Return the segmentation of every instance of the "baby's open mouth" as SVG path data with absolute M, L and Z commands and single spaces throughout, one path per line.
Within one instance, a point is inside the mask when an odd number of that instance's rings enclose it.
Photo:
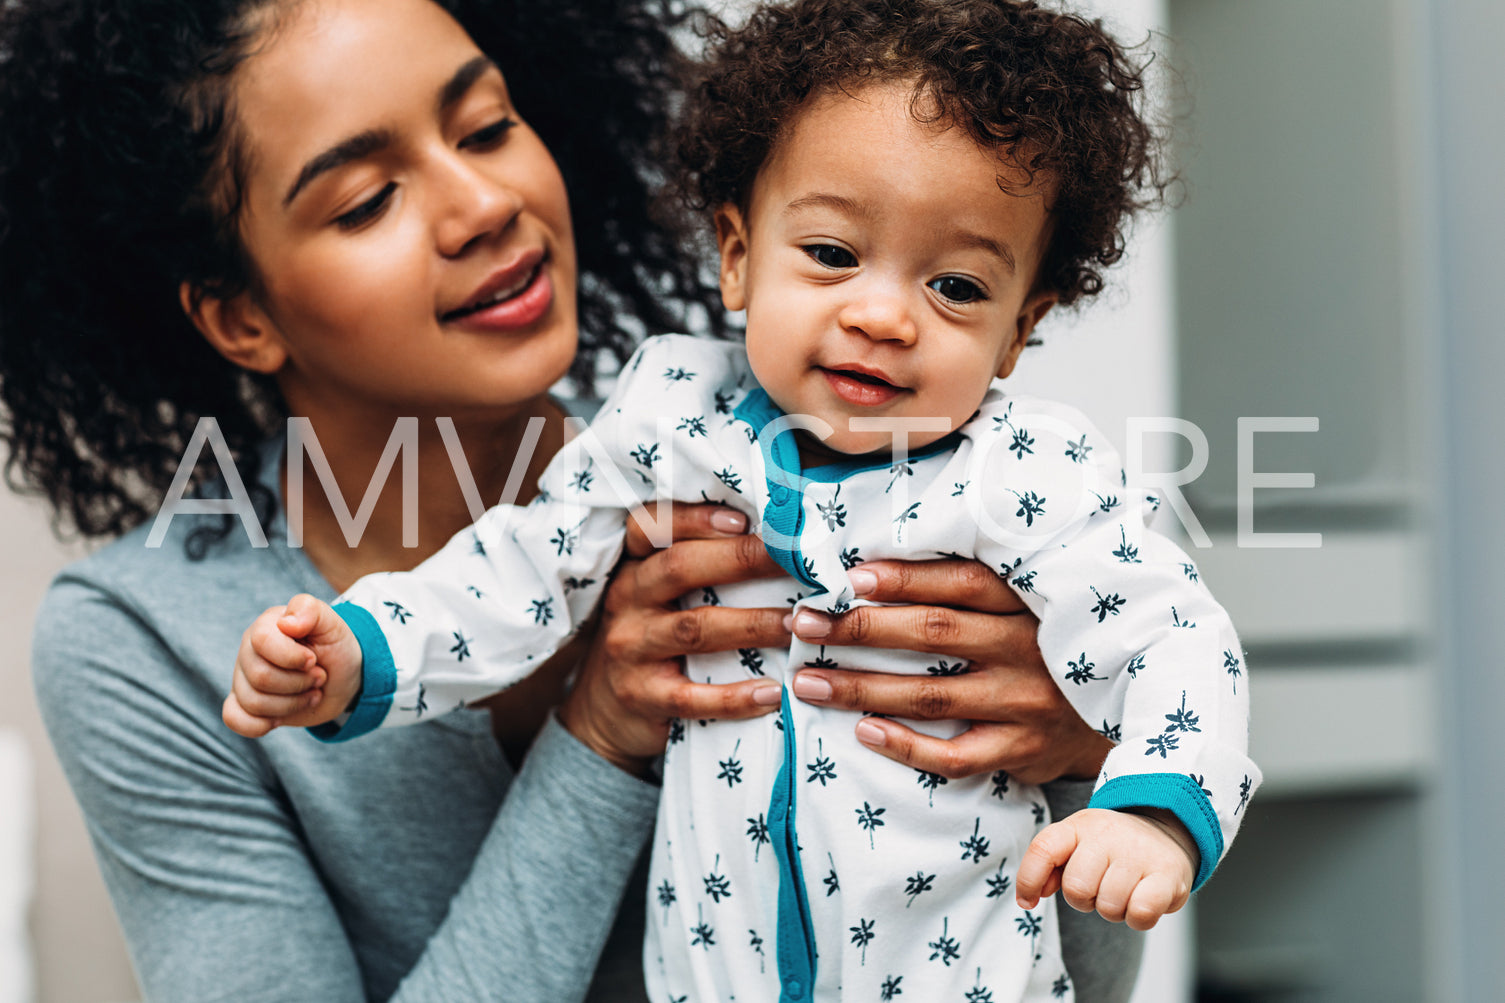
M 856 382 L 878 387 L 885 387 L 895 389 L 905 389 L 877 375 L 850 369 L 821 367 L 825 372 L 850 379 Z

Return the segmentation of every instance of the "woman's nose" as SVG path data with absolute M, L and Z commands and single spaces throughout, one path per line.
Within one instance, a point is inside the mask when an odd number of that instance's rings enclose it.
M 886 284 L 868 283 L 861 287 L 850 287 L 855 297 L 845 305 L 839 316 L 839 322 L 843 329 L 853 333 L 859 333 L 874 341 L 891 341 L 906 345 L 912 344 L 917 340 L 918 330 L 911 305 L 902 291 Z
M 440 253 L 446 257 L 460 257 L 473 245 L 506 230 L 524 208 L 524 201 L 519 191 L 504 180 L 461 158 L 456 158 L 444 165 L 436 182 L 438 213 L 436 224 L 436 240 Z

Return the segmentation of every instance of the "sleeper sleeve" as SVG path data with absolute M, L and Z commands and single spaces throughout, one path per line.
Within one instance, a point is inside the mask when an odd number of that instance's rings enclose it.
M 1016 398 L 992 415 L 998 434 L 979 454 L 977 483 L 990 485 L 973 503 L 980 527 L 977 554 L 1004 575 L 1040 620 L 1038 639 L 1047 667 L 1076 710 L 1116 744 L 1104 764 L 1089 806 L 1110 809 L 1153 807 L 1171 810 L 1191 834 L 1201 852 L 1195 886 L 1204 883 L 1230 845 L 1261 774 L 1247 754 L 1248 689 L 1243 653 L 1228 615 L 1202 583 L 1192 560 L 1169 540 L 1146 527 L 1146 517 L 1159 503 L 1154 497 L 1131 496 L 1117 458 L 1107 440 L 1079 414 L 1064 406 Z
M 564 646 L 590 617 L 621 554 L 629 510 L 658 497 L 658 479 L 634 457 L 629 422 L 621 419 L 620 401 L 641 395 L 630 378 L 631 368 L 600 413 L 607 418 L 581 432 L 558 452 L 539 480 L 540 495 L 528 506 L 496 505 L 413 571 L 364 576 L 335 602 L 335 608 L 355 632 L 364 655 L 363 689 L 356 706 L 344 720 L 312 729 L 323 740 L 343 741 L 382 726 L 413 723 L 495 693 L 523 679 Z

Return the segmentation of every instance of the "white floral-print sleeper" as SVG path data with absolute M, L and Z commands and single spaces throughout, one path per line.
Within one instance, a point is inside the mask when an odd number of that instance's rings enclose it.
M 715 501 L 745 512 L 789 577 L 706 589 L 691 605 L 804 606 L 836 613 L 857 605 L 846 571 L 863 560 L 957 556 L 982 560 L 1006 579 L 1040 620 L 1038 643 L 1056 681 L 1081 715 L 1117 743 L 1104 764 L 1092 806 L 1168 808 L 1184 823 L 1201 850 L 1200 886 L 1227 850 L 1261 774 L 1247 756 L 1247 683 L 1236 633 L 1185 554 L 1143 522 L 1156 499 L 1130 495 L 1108 442 L 1071 407 L 992 390 L 966 426 L 904 458 L 862 459 L 802 470 L 788 421 L 757 385 L 738 344 L 667 335 L 642 345 L 592 427 L 561 450 L 541 479 L 542 495 L 526 509 L 498 506 L 413 572 L 370 576 L 349 589 L 338 608 L 360 637 L 366 660 L 364 694 L 351 716 L 323 737 L 348 738 L 377 726 L 418 721 L 503 689 L 542 664 L 588 619 L 621 552 L 627 510 L 646 500 Z M 742 722 L 673 723 L 652 859 L 646 968 L 652 1001 L 916 1000 L 985 1003 L 1073 998 L 1060 956 L 1052 900 L 1026 912 L 1014 903 L 1013 876 L 1031 837 L 1050 821 L 1041 791 L 1000 773 L 957 780 L 914 771 L 860 747 L 852 732 L 858 717 L 789 698 L 777 714 Z M 941 656 L 796 642 L 789 647 L 692 656 L 685 671 L 697 681 L 727 682 L 761 675 L 785 683 L 804 665 L 937 675 L 965 673 L 966 664 Z M 955 736 L 963 722 L 907 722 L 934 735 Z

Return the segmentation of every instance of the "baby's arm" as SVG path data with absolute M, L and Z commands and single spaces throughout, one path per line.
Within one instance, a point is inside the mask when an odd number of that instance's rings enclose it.
M 1016 877 L 1016 898 L 1021 908 L 1030 909 L 1059 889 L 1068 903 L 1082 912 L 1095 910 L 1112 922 L 1124 922 L 1139 931 L 1151 929 L 1163 915 L 1180 910 L 1188 901 L 1199 862 L 1199 853 L 1191 836 L 1173 814 L 1162 809 L 1147 809 L 1137 813 L 1086 808 L 1043 829 L 1030 844 Z
M 330 722 L 340 715 L 361 692 L 363 658 L 359 642 L 345 621 L 326 603 L 308 594 L 297 595 L 285 606 L 270 607 L 245 631 L 237 657 L 231 691 L 223 703 L 222 716 L 228 728 L 246 737 L 259 738 L 279 726 L 312 727 Z
M 1115 455 L 1104 437 L 1065 406 L 1016 399 L 1000 426 L 1028 449 L 992 449 L 992 463 L 976 483 L 1009 485 L 993 498 L 994 523 L 1010 531 L 979 539 L 977 553 L 1002 572 L 1040 619 L 1039 645 L 1056 681 L 1078 712 L 1116 744 L 1104 763 L 1091 807 L 1136 812 L 1162 808 L 1173 814 L 1196 847 L 1194 889 L 1208 878 L 1233 839 L 1260 774 L 1247 755 L 1248 690 L 1240 645 L 1228 617 L 1201 582 L 1192 560 L 1164 537 L 1146 529 L 1139 509 L 1144 496 L 1127 490 Z

